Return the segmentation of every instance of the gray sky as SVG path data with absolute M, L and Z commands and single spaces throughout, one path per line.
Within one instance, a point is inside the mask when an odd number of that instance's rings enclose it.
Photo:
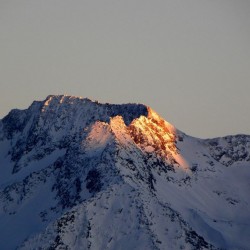
M 33 100 L 43 100 L 48 94 L 68 94 L 86 97 L 104 102 L 118 103 L 137 102 L 149 105 L 167 120 L 186 133 L 195 136 L 205 138 L 240 133 L 250 133 L 250 0 L 96 0 L 0 0 L 0 117 L 4 116 L 13 108 L 27 108 Z

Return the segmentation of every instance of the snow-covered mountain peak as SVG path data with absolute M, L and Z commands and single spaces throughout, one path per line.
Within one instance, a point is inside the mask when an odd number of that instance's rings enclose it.
M 151 108 L 141 104 L 103 104 L 84 98 L 62 95 L 50 95 L 43 101 L 36 101 L 26 110 L 13 110 L 0 121 L 0 249 L 193 249 L 249 249 L 250 216 L 249 184 L 250 136 L 242 135 L 204 140 L 191 137 L 183 133 L 167 122 Z
M 152 109 L 153 108 L 148 107 L 148 114 L 147 118 L 154 121 L 154 123 L 155 123 L 160 127 L 166 132 L 168 133 L 175 134 L 177 133 L 177 129 L 171 124 L 166 121 L 156 112 Z
M 69 115 L 72 111 L 74 116 L 79 115 L 76 113 L 85 113 L 86 116 L 93 116 L 94 120 L 98 120 L 108 122 L 110 117 L 113 117 L 118 115 L 122 116 L 124 120 L 127 125 L 133 120 L 143 115 L 147 115 L 147 106 L 140 104 L 120 104 L 100 103 L 97 101 L 93 101 L 87 98 L 78 97 L 65 95 L 49 95 L 42 103 L 42 111 L 44 112 L 48 111 L 49 112 L 63 112 Z M 86 118 L 84 120 L 88 119 L 88 117 L 84 117 Z
M 56 106 L 61 104 L 64 105 L 76 105 L 80 103 L 84 100 L 84 102 L 94 102 L 90 100 L 91 99 L 76 96 L 66 95 L 50 95 L 46 97 L 46 98 L 43 102 L 44 106 Z

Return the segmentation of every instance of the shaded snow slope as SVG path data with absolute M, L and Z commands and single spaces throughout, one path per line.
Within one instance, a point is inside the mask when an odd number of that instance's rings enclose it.
M 250 249 L 250 193 L 250 136 L 242 135 L 205 140 L 194 138 L 186 135 L 164 120 L 149 107 L 139 104 L 126 104 L 122 105 L 104 104 L 72 96 L 48 96 L 44 102 L 34 102 L 27 110 L 12 110 L 0 123 L 0 249 L 7 249 L 227 249 Z

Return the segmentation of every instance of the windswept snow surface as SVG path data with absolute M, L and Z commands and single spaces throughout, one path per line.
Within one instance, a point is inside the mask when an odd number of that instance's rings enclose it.
M 141 104 L 125 104 L 121 105 L 103 104 L 84 98 L 68 96 L 51 96 L 40 102 L 36 101 L 26 110 L 13 110 L 0 121 L 0 249 L 159 249 L 250 249 L 250 136 L 240 135 L 204 140 L 188 136 L 164 120 L 153 109 Z

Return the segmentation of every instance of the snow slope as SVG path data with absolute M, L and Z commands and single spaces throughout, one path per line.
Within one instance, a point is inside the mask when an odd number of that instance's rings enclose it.
M 102 104 L 78 97 L 66 96 L 48 96 L 43 102 L 35 101 L 27 110 L 13 110 L 0 121 L 0 249 L 250 249 L 250 136 L 242 135 L 203 140 L 186 135 L 164 120 L 153 109 L 141 104 L 126 104 L 122 105 Z

